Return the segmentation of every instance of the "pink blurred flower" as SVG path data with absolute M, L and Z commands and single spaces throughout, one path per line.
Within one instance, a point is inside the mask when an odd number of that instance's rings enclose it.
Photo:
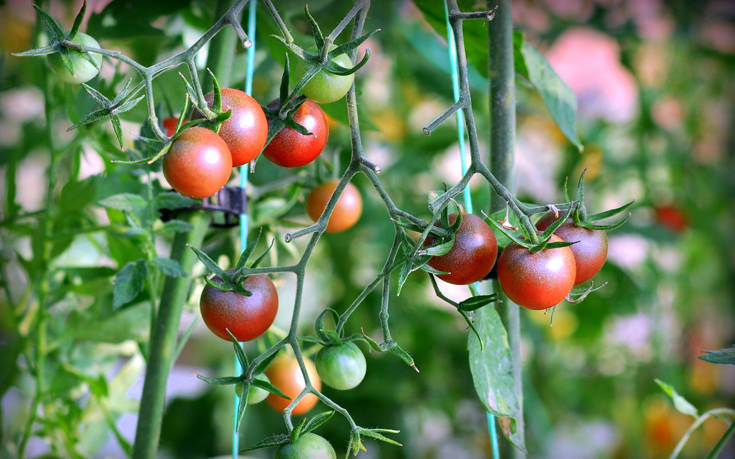
M 636 112 L 638 100 L 636 85 L 632 75 L 620 64 L 619 47 L 616 41 L 610 37 L 594 30 L 582 28 L 572 28 L 559 37 L 547 54 L 548 59 L 556 71 L 571 88 L 577 96 L 580 114 L 592 118 L 601 118 L 614 122 L 622 122 L 630 120 Z

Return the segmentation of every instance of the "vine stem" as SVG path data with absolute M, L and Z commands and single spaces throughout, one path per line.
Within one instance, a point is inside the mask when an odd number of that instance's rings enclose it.
M 490 106 L 490 165 L 495 176 L 512 191 L 514 187 L 514 165 L 515 115 L 515 77 L 513 47 L 513 31 L 511 13 L 511 0 L 488 1 L 487 5 L 489 10 L 492 3 L 496 3 L 495 18 L 490 24 L 488 30 L 489 52 L 492 57 L 489 62 Z M 504 307 L 511 351 L 514 392 L 518 405 L 518 411 L 515 415 L 518 434 L 522 440 L 525 436 L 523 409 L 520 315 L 519 307 L 511 302 L 503 292 L 496 279 L 492 285 Z M 491 211 L 501 210 L 505 205 L 502 199 L 497 199 L 493 196 L 491 200 Z M 513 457 L 522 458 L 526 455 L 521 449 L 514 448 Z M 525 226 L 532 224 L 525 213 L 520 222 Z M 530 234 L 536 235 L 535 230 Z
M 722 414 L 726 414 L 731 416 L 735 416 L 735 409 L 725 408 L 717 408 L 708 411 L 699 416 L 681 438 L 673 451 L 669 457 L 669 459 L 673 459 L 677 458 L 692 435 L 709 417 Z M 735 422 L 731 422 L 729 430 L 732 430 L 732 425 L 735 425 Z

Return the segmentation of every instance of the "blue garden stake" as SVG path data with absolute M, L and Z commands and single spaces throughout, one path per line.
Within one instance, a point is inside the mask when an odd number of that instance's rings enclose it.
M 254 70 L 255 54 L 256 10 L 257 0 L 250 0 L 248 12 L 248 29 L 247 34 L 252 43 L 250 48 L 247 51 L 247 66 L 245 84 L 245 92 L 250 96 L 252 92 L 252 87 Z M 233 405 L 233 424 L 232 447 L 232 455 L 233 459 L 239 458 L 239 437 L 237 429 L 237 423 L 238 407 L 240 400 L 239 396 L 235 390 Z M 247 248 L 248 227 L 249 223 L 247 211 L 247 206 L 244 206 L 244 213 L 240 214 L 240 240 L 241 252 Z M 246 189 L 248 181 L 249 164 L 240 166 L 240 188 Z M 238 374 L 243 370 L 239 362 L 235 357 L 235 374 Z
M 446 0 L 444 3 L 448 47 L 452 78 L 453 94 L 455 102 L 459 101 L 460 95 L 459 80 L 457 58 L 454 34 L 450 25 L 448 8 Z M 464 114 L 459 109 L 456 113 L 459 148 L 462 174 L 464 175 L 468 168 L 466 156 Z M 493 414 L 487 413 L 487 418 L 493 454 L 494 459 L 500 458 L 499 453 L 495 420 Z M 472 214 L 473 208 L 469 184 L 463 191 L 464 204 L 467 212 Z M 472 288 L 477 289 L 478 285 L 476 282 Z

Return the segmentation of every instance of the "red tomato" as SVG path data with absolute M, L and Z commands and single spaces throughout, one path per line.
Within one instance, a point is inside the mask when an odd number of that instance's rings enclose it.
M 178 117 L 170 117 L 163 120 L 162 125 L 166 132 L 166 135 L 169 137 L 173 136 L 179 119 Z M 189 120 L 185 119 L 182 123 L 183 124 Z
M 689 227 L 689 220 L 686 214 L 678 207 L 671 205 L 663 205 L 654 208 L 657 222 L 661 225 L 675 232 L 681 232 L 685 230 Z
M 462 221 L 455 235 L 455 241 L 450 251 L 443 255 L 434 257 L 427 263 L 432 267 L 448 273 L 437 277 L 452 284 L 465 285 L 481 280 L 489 273 L 496 261 L 498 248 L 496 238 L 493 232 L 483 219 L 475 215 L 463 213 Z M 457 219 L 457 213 L 450 215 L 449 220 L 452 225 Z
M 227 329 L 240 341 L 248 341 L 256 338 L 264 333 L 274 321 L 278 310 L 278 296 L 277 291 L 273 283 L 267 275 L 251 275 L 244 280 L 242 284 L 243 288 L 251 292 L 252 296 L 244 296 L 232 291 L 223 291 L 209 285 L 204 288 L 200 300 L 200 309 L 202 317 L 205 323 L 212 332 L 221 338 L 230 341 L 231 339 L 225 330 Z
M 574 256 L 576 267 L 575 285 L 583 283 L 587 281 L 597 274 L 605 263 L 608 249 L 608 239 L 605 231 L 595 230 L 591 230 L 574 225 L 573 220 L 569 217 L 554 233 L 566 242 L 577 242 L 568 248 L 570 248 Z M 536 225 L 539 230 L 544 231 L 557 220 L 552 212 L 548 212 L 538 221 Z
M 527 249 L 515 243 L 510 243 L 502 252 L 498 261 L 497 272 L 501 288 L 510 299 L 519 305 L 531 309 L 544 309 L 554 306 L 564 300 L 573 287 L 576 274 L 576 268 L 573 253 L 569 247 L 546 249 L 538 252 L 532 253 Z M 550 241 L 555 242 L 562 241 L 559 237 L 552 235 Z
M 358 190 L 352 183 L 348 183 L 336 203 L 327 225 L 326 232 L 332 233 L 342 231 L 351 227 L 359 220 L 362 210 L 362 201 L 361 196 Z M 324 183 L 313 189 L 307 197 L 305 205 L 308 214 L 313 221 L 317 221 L 321 216 L 339 182 L 340 181 L 335 179 Z
M 219 134 L 228 146 L 232 155 L 233 168 L 250 162 L 259 155 L 267 141 L 268 125 L 266 117 L 259 103 L 253 98 L 244 92 L 236 89 L 228 88 L 221 89 L 222 111 L 231 110 L 231 116 L 222 123 Z M 211 107 L 214 99 L 214 93 L 210 92 L 204 97 Z M 194 119 L 203 117 L 198 111 L 193 114 Z
M 224 141 L 213 131 L 196 126 L 185 129 L 174 142 L 163 161 L 163 169 L 164 175 L 173 188 L 180 193 L 191 198 L 199 199 L 211 196 L 223 187 L 229 179 L 232 171 L 232 159 L 228 148 Z
M 312 101 L 307 99 L 294 114 L 293 118 L 295 122 L 305 127 L 313 135 L 304 135 L 288 127 L 284 127 L 271 141 L 265 148 L 264 153 L 267 158 L 278 165 L 290 168 L 304 166 L 317 158 L 324 148 L 327 142 L 329 132 L 326 115 L 319 105 Z
M 284 353 L 275 358 L 265 371 L 266 375 L 272 384 L 292 399 L 298 396 L 306 386 L 303 374 L 297 360 L 294 355 Z M 304 396 L 301 400 L 294 408 L 292 412 L 295 415 L 304 414 L 314 407 L 318 400 L 317 396 L 311 393 Z M 314 365 L 312 361 L 304 357 L 305 366 L 311 383 L 315 389 L 321 390 L 321 381 Z M 290 404 L 291 400 L 286 399 L 275 394 L 270 393 L 266 400 L 269 405 L 277 411 L 281 412 Z

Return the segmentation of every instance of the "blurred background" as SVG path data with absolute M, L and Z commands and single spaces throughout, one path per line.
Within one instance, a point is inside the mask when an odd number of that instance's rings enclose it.
M 658 378 L 672 385 L 700 410 L 735 405 L 735 367 L 699 361 L 701 353 L 735 343 L 735 261 L 733 197 L 735 190 L 735 3 L 725 0 L 696 2 L 649 0 L 513 0 L 513 24 L 539 49 L 577 96 L 580 152 L 563 137 L 538 95 L 523 78 L 517 78 L 516 182 L 521 199 L 541 203 L 560 201 L 565 177 L 574 183 L 585 168 L 587 208 L 595 212 L 636 200 L 630 223 L 610 234 L 609 260 L 596 279 L 609 284 L 579 304 L 562 304 L 553 315 L 522 309 L 522 347 L 527 447 L 531 458 L 667 457 L 693 419 L 678 412 L 653 380 Z M 119 436 L 132 442 L 144 366 L 138 343 L 148 340 L 148 305 L 145 293 L 120 310 L 111 308 L 111 277 L 137 254 L 135 234 L 124 233 L 125 221 L 95 203 L 120 191 L 139 193 L 148 178 L 142 169 L 111 164 L 108 160 L 123 157 L 106 122 L 70 134 L 66 129 L 96 106 L 79 88 L 49 80 L 48 112 L 56 145 L 72 143 L 55 164 L 53 198 L 54 247 L 47 267 L 29 263 L 36 214 L 45 204 L 49 147 L 45 133 L 44 60 L 9 56 L 33 46 L 35 15 L 30 1 L 6 0 L 0 9 L 0 151 L 3 308 L 2 453 L 11 453 L 27 418 L 34 381 L 23 359 L 33 348 L 32 281 L 42 269 L 52 273 L 49 369 L 53 399 L 27 450 L 29 458 L 48 452 L 64 457 L 124 457 L 124 452 L 110 427 L 115 424 Z M 475 393 L 467 363 L 467 327 L 459 314 L 435 298 L 426 275 L 414 274 L 391 306 L 391 331 L 420 367 L 420 375 L 391 355 L 369 354 L 367 378 L 355 391 L 324 391 L 349 411 L 360 425 L 397 428 L 403 448 L 368 441 L 365 458 L 473 458 L 490 456 L 490 443 L 485 415 Z M 382 180 L 398 206 L 425 218 L 428 195 L 461 178 L 455 124 L 449 121 L 428 137 L 420 129 L 453 102 L 445 37 L 436 33 L 413 2 L 375 0 L 365 29 L 383 29 L 365 44 L 373 54 L 356 79 L 367 156 L 383 168 Z M 231 346 L 210 333 L 198 317 L 199 280 L 192 291 L 181 328 L 199 320 L 169 380 L 169 402 L 162 430 L 162 457 L 205 457 L 228 454 L 231 436 L 232 388 L 208 386 L 194 375 L 222 376 L 234 374 Z M 355 179 L 366 204 L 359 224 L 348 232 L 324 236 L 309 266 L 302 323 L 306 334 L 313 333 L 313 318 L 326 306 L 342 311 L 375 275 L 387 255 L 393 233 L 385 209 L 364 177 Z M 89 2 L 84 28 L 107 48 L 118 49 L 148 65 L 192 44 L 214 20 L 209 1 Z M 252 176 L 252 228 L 264 227 L 268 238 L 309 222 L 303 209 L 303 192 L 293 186 L 267 190 L 263 186 L 295 173 L 262 160 Z M 263 8 L 259 11 L 254 96 L 263 106 L 277 96 L 284 50 L 268 34 L 278 32 Z M 263 404 L 249 408 L 241 430 L 242 446 L 284 429 L 281 416 Z M 331 118 L 330 142 L 322 156 L 333 163 L 350 158 L 344 101 L 324 107 Z M 484 153 L 489 139 L 487 68 L 473 68 L 471 74 L 473 103 Z M 681 456 L 702 458 L 726 430 L 726 423 L 712 418 L 693 435 Z M 352 318 L 347 330 L 379 336 L 379 294 L 373 292 Z M 184 86 L 174 71 L 155 81 L 163 112 L 172 115 L 183 105 Z M 227 267 L 237 249 L 237 230 L 212 230 L 203 248 Z M 324 30 L 331 30 L 350 7 L 342 2 L 315 0 L 308 5 Z M 276 2 L 301 45 L 309 44 L 302 2 Z M 277 280 L 281 301 L 276 326 L 288 329 L 295 280 L 285 275 Z M 124 115 L 125 147 L 131 149 L 146 113 L 143 104 Z M 338 417 L 319 430 L 343 454 L 349 430 Z M 68 30 L 81 2 L 52 1 L 47 8 Z M 476 209 L 487 209 L 489 186 L 477 176 L 470 184 Z M 269 262 L 288 263 L 305 244 L 278 245 Z M 92 85 L 110 90 L 116 68 L 108 61 Z M 239 49 L 233 70 L 233 87 L 243 87 L 246 54 Z M 451 298 L 466 298 L 467 289 L 441 284 Z M 460 2 L 464 10 L 481 9 L 485 2 Z M 114 235 L 100 225 L 124 227 Z M 267 450 L 248 453 L 254 457 L 270 457 Z M 254 356 L 263 341 L 246 348 Z M 722 457 L 735 455 L 733 441 Z

